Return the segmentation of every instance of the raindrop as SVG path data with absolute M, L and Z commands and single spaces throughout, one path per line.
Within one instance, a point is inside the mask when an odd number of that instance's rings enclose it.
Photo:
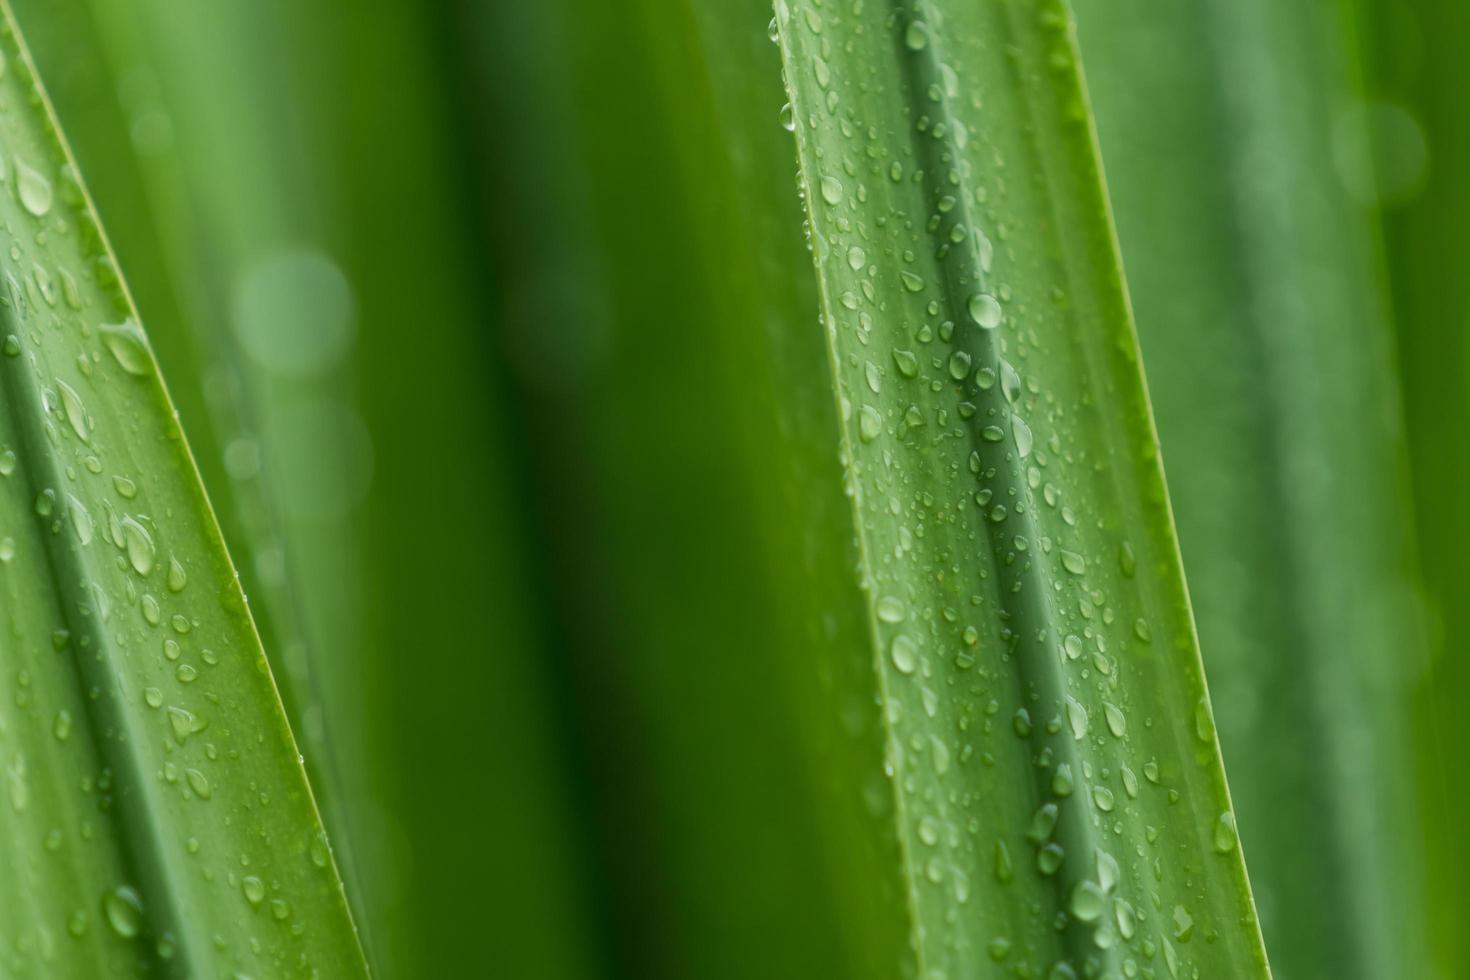
M 52 207 L 54 196 L 52 185 L 46 176 L 17 157 L 16 162 L 18 195 L 23 206 L 32 216 L 41 217 L 48 213 Z
M 985 329 L 994 329 L 1000 324 L 1002 316 L 1001 306 L 993 296 L 983 293 L 977 293 L 971 297 L 968 303 L 968 311 L 970 316 L 976 324 Z
M 141 898 L 134 889 L 126 885 L 121 885 L 108 892 L 103 899 L 103 907 L 104 915 L 109 925 L 118 936 L 127 939 L 135 938 L 141 930 L 143 918 L 143 908 Z

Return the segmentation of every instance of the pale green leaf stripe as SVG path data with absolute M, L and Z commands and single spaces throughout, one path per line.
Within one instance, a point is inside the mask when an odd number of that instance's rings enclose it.
M 360 948 L 297 752 L 238 583 L 125 289 L 6 9 L 0 86 L 0 221 L 11 239 L 0 272 L 0 655 L 0 758 L 4 787 L 0 817 L 0 973 L 33 976 L 357 976 L 365 974 Z
M 908 873 L 916 972 L 925 977 L 971 977 L 1001 968 L 1053 976 L 1191 975 L 1244 977 L 1268 974 L 1233 822 L 1204 682 L 1066 7 L 995 0 L 858 6 L 777 1 L 776 9 L 823 307 L 845 427 L 844 442 L 889 733 L 891 773 Z

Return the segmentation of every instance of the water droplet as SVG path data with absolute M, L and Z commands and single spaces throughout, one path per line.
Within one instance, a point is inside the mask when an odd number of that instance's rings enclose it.
M 207 800 L 211 798 L 212 790 L 209 782 L 205 775 L 197 769 L 190 768 L 185 770 L 185 777 L 191 789 L 202 799 Z
M 841 181 L 833 175 L 822 176 L 820 183 L 820 192 L 823 199 L 827 204 L 835 206 L 840 203 L 843 197 L 844 189 Z
M 1041 844 L 1049 840 L 1055 828 L 1059 818 L 1059 809 L 1056 803 L 1049 802 L 1042 805 L 1033 816 L 1027 831 L 1027 836 L 1033 843 Z
M 1013 436 L 1019 457 L 1024 458 L 1029 456 L 1033 447 L 1033 434 L 1028 424 L 1019 415 L 1012 415 L 1012 426 Z
M 1001 883 L 1008 883 L 1014 879 L 1013 863 L 1007 847 L 1003 841 L 997 840 L 994 846 L 994 861 L 993 866 L 995 878 Z
M 99 330 L 103 343 L 119 366 L 127 373 L 136 376 L 143 376 L 149 373 L 152 359 L 149 353 L 146 339 L 140 326 L 131 320 L 118 324 L 101 324 Z
M 64 413 L 70 426 L 77 436 L 84 443 L 89 443 L 90 439 L 88 429 L 86 411 L 83 403 L 77 392 L 64 382 L 58 379 L 57 383 L 61 396 Z
M 67 498 L 68 513 L 76 535 L 82 545 L 90 544 L 93 538 L 94 530 L 94 523 L 90 514 L 82 503 L 75 497 L 68 493 Z
M 1060 553 L 1061 563 L 1065 570 L 1074 575 L 1081 575 L 1085 573 L 1086 567 L 1085 558 L 1079 553 L 1063 549 Z
M 968 376 L 971 370 L 972 360 L 968 352 L 961 350 L 952 353 L 948 360 L 948 372 L 954 380 L 962 380 Z
M 126 939 L 135 938 L 141 930 L 143 919 L 143 907 L 141 898 L 134 889 L 126 885 L 121 885 L 106 893 L 103 899 L 103 913 L 110 927 L 120 937 Z
M 913 673 L 917 666 L 917 649 L 914 643 L 908 636 L 901 634 L 893 638 L 890 649 L 890 653 L 893 664 L 900 672 L 906 675 Z
M 46 176 L 17 157 L 15 162 L 16 166 L 18 195 L 23 206 L 32 216 L 41 217 L 48 213 L 52 207 L 54 196 L 52 185 Z
M 129 515 L 120 521 L 129 563 L 139 575 L 148 575 L 154 566 L 156 554 L 152 536 L 142 524 Z
M 851 269 L 855 271 L 859 271 L 865 266 L 867 257 L 864 249 L 860 246 L 853 245 L 849 248 L 847 254 L 848 263 Z
M 1120 570 L 1126 578 L 1132 578 L 1136 570 L 1136 557 L 1130 542 L 1124 540 L 1120 546 L 1119 553 L 1119 560 Z
M 894 350 L 893 357 L 896 368 L 901 376 L 908 379 L 916 378 L 918 372 L 918 363 L 916 355 L 910 350 Z
M 170 706 L 167 710 L 167 714 L 170 725 L 175 736 L 180 743 L 184 742 L 194 730 L 195 719 L 192 713 L 186 709 L 174 706 Z
M 1136 913 L 1132 906 L 1120 896 L 1114 899 L 1114 916 L 1120 935 L 1126 940 L 1130 940 L 1136 935 L 1137 920 Z
M 72 730 L 72 719 L 68 711 L 63 709 L 57 712 L 53 722 L 53 734 L 55 738 L 61 741 L 66 741 L 69 737 Z
M 1073 697 L 1067 696 L 1065 707 L 1067 718 L 1075 740 L 1081 740 L 1086 736 L 1088 728 L 1088 715 L 1085 707 Z
M 251 875 L 242 878 L 241 884 L 243 894 L 252 905 L 258 905 L 264 900 L 266 892 L 265 885 L 259 877 Z
M 794 132 L 796 128 L 796 122 L 793 108 L 790 103 L 786 103 L 781 108 L 779 114 L 779 121 L 782 128 L 789 132 Z
M 170 556 L 167 575 L 167 586 L 171 592 L 179 593 L 187 586 L 187 574 L 182 564 L 175 557 Z
M 1007 401 L 1015 404 L 1021 393 L 1022 382 L 1019 374 L 1013 366 L 1007 361 L 1003 359 L 999 362 L 1002 391 Z
M 1038 869 L 1043 875 L 1048 876 L 1054 875 L 1060 868 L 1065 858 L 1065 852 L 1061 845 L 1054 842 L 1047 844 L 1039 850 L 1037 857 L 1037 863 Z
M 880 620 L 886 623 L 900 623 L 906 618 L 906 611 L 903 601 L 893 596 L 884 596 L 877 602 L 877 615 Z
M 1098 809 L 1104 812 L 1109 812 L 1114 809 L 1115 799 L 1113 792 L 1105 786 L 1098 785 L 1093 787 L 1092 792 L 1093 800 Z
M 1174 938 L 1181 943 L 1189 942 L 1192 937 L 1194 928 L 1194 920 L 1188 911 L 1181 905 L 1176 905 L 1173 910 L 1172 917 L 1174 924 Z
M 928 45 L 928 35 L 926 25 L 921 21 L 916 20 L 909 23 L 905 32 L 904 41 L 907 48 L 915 52 L 923 50 Z
M 1084 879 L 1074 886 L 1070 899 L 1070 911 L 1077 920 L 1086 923 L 1094 922 L 1100 918 L 1106 906 L 1106 896 L 1101 888 L 1094 882 Z
M 1126 719 L 1120 708 L 1110 702 L 1104 702 L 1104 711 L 1106 723 L 1109 729 L 1115 737 L 1122 738 L 1126 732 Z
M 876 408 L 864 405 L 860 413 L 859 422 L 859 432 L 862 442 L 870 442 L 877 438 L 882 430 L 882 418 Z
M 308 842 L 308 855 L 313 865 L 321 870 L 329 866 L 329 849 L 323 834 L 317 833 L 311 836 Z
M 1074 780 L 1070 764 L 1062 763 L 1057 768 L 1052 780 L 1051 787 L 1053 794 L 1062 798 L 1070 797 L 1074 789 Z
M 983 293 L 977 293 L 971 297 L 968 303 L 968 312 L 973 321 L 983 329 L 993 329 L 1000 325 L 1002 317 L 1002 311 L 998 302 L 993 296 Z
M 1202 697 L 1197 702 L 1195 710 L 1195 728 L 1198 739 L 1203 742 L 1213 741 L 1215 737 L 1215 728 L 1211 711 L 1207 699 Z
M 924 283 L 921 277 L 913 273 L 906 270 L 900 270 L 899 276 L 903 286 L 907 291 L 916 293 L 922 291 L 924 287 Z
M 1217 852 L 1224 854 L 1234 851 L 1237 845 L 1238 836 L 1235 818 L 1232 811 L 1227 810 L 1221 814 L 1216 822 L 1214 830 L 1214 846 Z

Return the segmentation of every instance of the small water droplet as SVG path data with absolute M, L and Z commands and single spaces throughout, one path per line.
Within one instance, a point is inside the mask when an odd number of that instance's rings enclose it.
M 250 875 L 242 878 L 241 884 L 243 893 L 250 905 L 258 905 L 264 900 L 266 892 L 265 885 L 259 877 Z
M 786 103 L 781 108 L 779 114 L 779 121 L 782 128 L 789 132 L 794 132 L 796 128 L 796 121 L 793 108 L 790 103 Z
M 841 181 L 833 175 L 822 176 L 820 183 L 820 192 L 823 199 L 827 204 L 835 206 L 840 203 L 843 197 L 844 189 Z

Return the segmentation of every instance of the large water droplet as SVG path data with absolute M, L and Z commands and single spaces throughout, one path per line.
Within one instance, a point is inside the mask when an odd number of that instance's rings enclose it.
M 146 339 L 139 325 L 133 321 L 129 320 L 119 324 L 102 324 L 98 329 L 105 346 L 122 369 L 129 374 L 142 377 L 148 373 L 151 364 Z
M 127 939 L 135 938 L 141 930 L 143 919 L 143 906 L 141 898 L 134 889 L 126 885 L 121 885 L 111 890 L 104 896 L 103 905 L 104 916 L 112 930 L 120 937 Z
M 985 329 L 993 329 L 1000 324 L 1002 317 L 1002 311 L 1000 305 L 993 296 L 983 293 L 977 293 L 971 297 L 968 303 L 968 311 L 970 316 L 976 324 Z
M 32 216 L 41 217 L 48 213 L 52 207 L 54 196 L 52 185 L 46 176 L 17 157 L 16 162 L 18 196 L 23 206 Z

